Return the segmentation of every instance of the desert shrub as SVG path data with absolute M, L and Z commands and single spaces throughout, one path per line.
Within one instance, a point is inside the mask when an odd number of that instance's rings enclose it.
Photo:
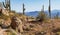
M 47 33 L 45 32 L 39 32 L 35 33 L 35 35 L 45 35 Z
M 54 17 L 54 19 L 58 19 L 59 17 L 59 13 L 58 11 Z
M 7 35 L 17 35 L 15 33 L 9 32 L 8 31 Z
M 42 21 L 46 20 L 47 16 L 48 15 L 44 12 L 43 11 L 39 12 L 39 15 L 37 16 L 37 20 L 38 18 L 41 22 Z
M 0 19 L 4 19 L 6 20 L 11 16 L 9 16 L 2 14 L 0 15 Z

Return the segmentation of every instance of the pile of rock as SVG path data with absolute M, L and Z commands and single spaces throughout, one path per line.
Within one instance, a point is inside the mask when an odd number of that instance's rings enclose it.
M 23 25 L 21 19 L 19 19 L 19 18 L 15 16 L 13 17 L 12 17 L 11 21 L 12 19 L 11 23 L 11 27 L 16 30 L 16 27 L 19 32 L 23 32 Z
M 4 28 L 8 28 L 10 26 L 11 22 L 11 20 L 9 19 L 7 20 L 1 19 L 0 24 L 1 27 Z

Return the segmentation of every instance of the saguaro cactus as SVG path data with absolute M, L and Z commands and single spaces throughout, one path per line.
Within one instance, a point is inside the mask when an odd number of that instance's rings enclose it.
M 48 7 L 49 11 L 49 15 L 51 19 L 51 9 L 50 0 L 49 1 L 49 9 Z
M 3 2 L 4 9 L 5 8 L 11 10 L 10 4 L 10 0 L 5 0 L 5 2 Z
M 42 12 L 44 12 L 44 4 L 42 7 Z
M 9 1 L 9 9 L 11 12 L 11 9 L 10 0 Z
M 24 9 L 25 6 L 23 2 L 23 14 L 25 14 L 25 7 Z

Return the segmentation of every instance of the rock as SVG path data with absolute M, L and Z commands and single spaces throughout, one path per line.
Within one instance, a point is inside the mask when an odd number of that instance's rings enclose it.
M 3 14 L 9 16 L 9 10 L 3 9 L 2 12 Z
M 19 18 L 15 16 L 13 17 L 12 17 L 11 21 L 12 19 L 11 23 L 11 27 L 15 30 L 16 30 L 16 27 L 19 32 L 23 32 L 23 27 L 22 29 L 23 25 L 21 19 L 19 19 Z
M 5 20 L 3 20 L 2 23 L 1 27 L 4 28 L 9 28 L 11 23 L 11 20 L 9 19 Z

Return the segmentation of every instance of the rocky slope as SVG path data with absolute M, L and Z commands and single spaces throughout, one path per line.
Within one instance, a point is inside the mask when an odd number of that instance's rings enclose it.
M 1 27 L 1 31 L 0 31 L 2 33 L 2 35 L 5 35 L 6 34 L 7 35 L 7 32 L 8 34 L 13 35 L 13 34 L 15 35 L 16 34 L 16 35 L 19 35 L 20 34 L 21 35 L 22 34 L 22 35 L 56 35 L 56 34 L 59 34 L 60 35 L 59 32 L 60 32 L 60 19 L 50 19 L 49 20 L 47 19 L 47 21 L 43 22 L 34 19 L 34 18 L 31 17 L 28 17 L 28 16 L 22 14 L 16 13 L 16 12 L 9 12 L 9 16 L 2 14 L 0 15 L 0 27 Z M 13 33 L 11 32 L 11 28 L 13 32 L 15 32 L 15 33 Z M 10 29 L 10 30 L 5 30 L 5 29 Z M 3 34 L 5 32 L 5 34 Z M 28 21 L 28 20 L 30 20 Z M 32 19 L 33 19 L 33 20 Z M 1 31 L 2 31 L 2 32 Z

